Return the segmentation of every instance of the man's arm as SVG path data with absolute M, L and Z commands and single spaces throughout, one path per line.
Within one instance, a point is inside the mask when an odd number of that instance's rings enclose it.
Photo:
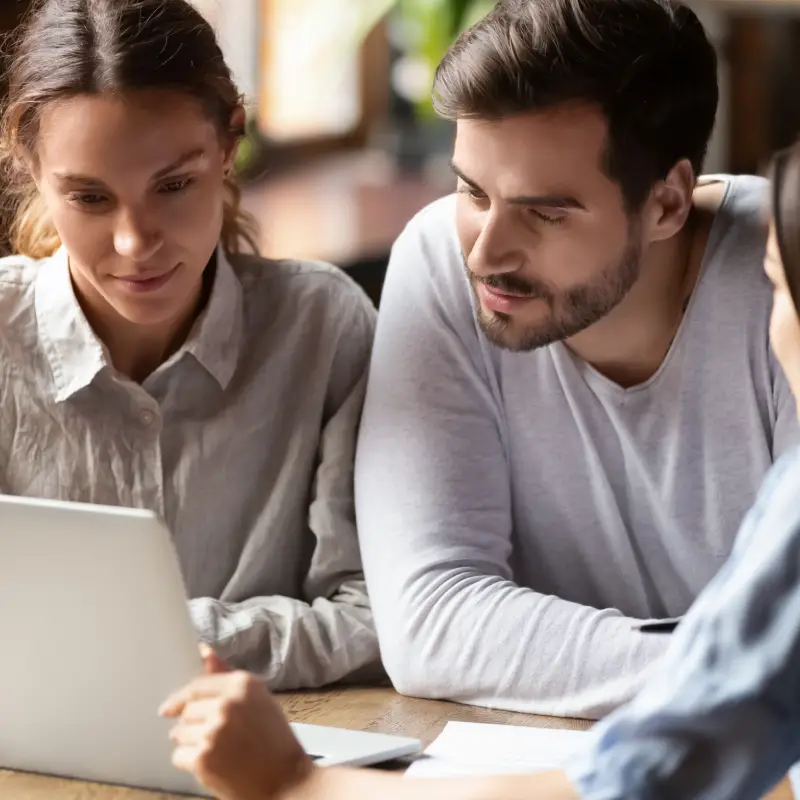
M 699 597 L 672 638 L 670 648 L 639 695 L 594 728 L 590 747 L 578 754 L 567 771 L 585 800 L 625 797 L 647 798 L 668 797 L 740 800 L 761 796 L 782 778 L 800 752 L 800 522 L 796 491 L 800 478 L 800 453 L 794 452 L 775 467 L 737 537 L 732 556 Z
M 415 221 L 394 247 L 382 300 L 356 465 L 356 501 L 362 555 L 385 666 L 397 690 L 407 694 L 552 715 L 597 717 L 629 698 L 638 687 L 642 671 L 663 653 L 667 640 L 634 632 L 633 621 L 614 610 L 596 610 L 515 585 L 509 563 L 512 550 L 511 477 L 502 431 L 504 410 L 483 356 L 469 301 L 456 244 L 442 235 L 434 242 Z M 551 451 L 541 458 L 558 458 Z

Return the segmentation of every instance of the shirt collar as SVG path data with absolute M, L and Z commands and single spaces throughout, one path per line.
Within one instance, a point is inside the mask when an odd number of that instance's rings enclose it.
M 98 373 L 110 365 L 107 350 L 91 328 L 77 300 L 70 275 L 66 250 L 62 247 L 49 259 L 43 261 L 35 282 L 34 292 L 36 316 L 41 339 L 54 378 L 56 402 L 62 402 L 90 384 Z
M 85 316 L 75 295 L 69 269 L 67 252 L 62 246 L 53 257 L 43 262 L 35 287 L 35 303 L 37 320 L 44 348 L 54 379 L 57 403 L 63 402 L 90 384 L 103 369 L 112 367 L 107 349 L 94 332 Z M 186 342 L 176 355 L 175 360 L 186 354 L 192 355 L 215 379 L 223 390 L 227 388 L 238 364 L 243 333 L 243 291 L 241 283 L 223 249 L 219 247 L 216 254 L 216 267 L 214 281 L 206 307 L 194 325 Z
M 194 325 L 185 344 L 176 355 L 179 359 L 184 354 L 190 354 L 213 376 L 223 390 L 227 388 L 238 365 L 243 335 L 243 290 L 242 285 L 221 245 L 216 251 L 216 268 L 214 281 L 206 307 Z

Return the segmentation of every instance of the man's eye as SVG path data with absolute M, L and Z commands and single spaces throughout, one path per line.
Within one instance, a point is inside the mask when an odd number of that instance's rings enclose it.
M 535 209 L 531 209 L 531 212 L 543 223 L 547 225 L 556 225 L 563 224 L 566 218 L 565 216 L 556 217 L 545 214 Z
M 469 186 L 460 186 L 457 191 L 461 194 L 464 194 L 475 200 L 480 200 L 485 199 L 486 196 L 485 193 L 473 187 Z

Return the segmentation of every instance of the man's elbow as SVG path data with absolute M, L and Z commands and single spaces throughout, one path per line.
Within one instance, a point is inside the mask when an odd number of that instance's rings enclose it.
M 409 634 L 391 637 L 391 643 L 381 641 L 381 653 L 385 669 L 395 690 L 402 695 L 427 699 L 449 699 L 448 680 L 452 675 L 448 675 L 444 665 L 438 657 L 431 657 L 422 636 Z

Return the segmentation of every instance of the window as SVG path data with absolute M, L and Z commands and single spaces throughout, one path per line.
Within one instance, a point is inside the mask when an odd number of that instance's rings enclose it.
M 261 131 L 268 139 L 279 142 L 347 136 L 358 128 L 362 115 L 360 50 L 355 16 L 352 9 L 358 5 L 351 0 L 261 0 L 261 55 L 259 69 L 258 118 Z
M 388 94 L 388 46 L 380 28 L 365 40 L 366 30 L 390 4 L 389 0 L 373 0 L 366 15 L 362 3 L 351 0 L 191 0 L 215 27 L 224 53 L 261 134 L 275 148 L 292 150 L 333 146 L 362 141 L 368 122 L 385 111 Z

